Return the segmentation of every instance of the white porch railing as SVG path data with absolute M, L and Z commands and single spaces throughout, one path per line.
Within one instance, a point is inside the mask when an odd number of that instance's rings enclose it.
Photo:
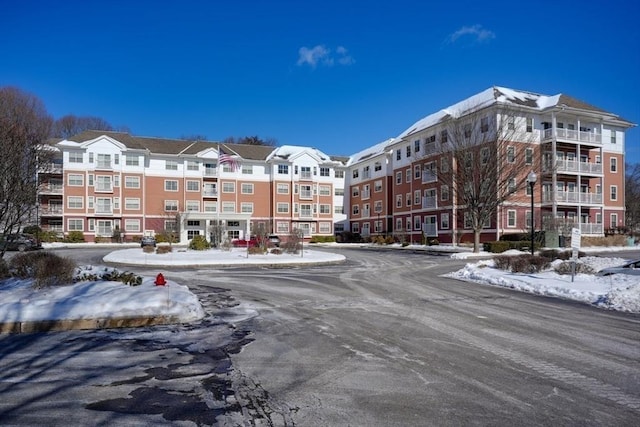
M 602 143 L 601 134 L 590 132 L 573 130 L 561 128 L 556 128 L 556 138 L 559 139 L 571 141 L 600 144 Z M 544 129 L 543 132 L 543 139 L 551 139 L 553 136 L 553 129 Z
M 547 203 L 551 202 L 572 203 L 595 204 L 603 204 L 603 197 L 601 193 L 584 192 L 570 191 L 557 191 L 556 194 L 555 201 L 553 198 L 553 194 L 550 192 L 543 192 L 542 198 L 543 202 Z

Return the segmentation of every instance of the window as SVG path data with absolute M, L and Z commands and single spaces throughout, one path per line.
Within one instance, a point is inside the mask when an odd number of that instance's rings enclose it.
M 612 213 L 610 217 L 610 227 L 613 228 L 617 228 L 618 224 L 618 214 L 614 213 Z
M 330 177 L 330 168 L 328 167 L 320 167 L 320 176 L 325 177 Z
M 244 194 L 253 194 L 254 192 L 254 184 L 252 183 L 242 183 L 241 186 L 241 193 Z
M 277 167 L 278 172 L 276 173 L 281 174 L 288 175 L 289 173 L 289 165 L 285 164 L 278 164 Z
M 352 229 L 353 233 L 358 233 L 360 232 L 360 228 L 359 223 L 355 222 L 353 223 L 352 224 Z
M 277 213 L 282 214 L 288 214 L 289 212 L 289 204 L 287 203 L 277 203 Z
M 242 202 L 241 205 L 241 212 L 244 213 L 253 213 L 253 208 L 254 206 L 252 202 Z
M 344 207 L 340 205 L 334 205 L 334 213 L 337 214 L 344 214 Z
M 464 212 L 463 219 L 463 227 L 466 229 L 470 229 L 472 226 L 471 215 L 468 213 L 470 212 Z
M 526 120 L 526 132 L 529 133 L 533 132 L 533 118 L 527 117 Z
M 67 208 L 70 209 L 82 209 L 83 207 L 83 197 L 77 196 L 69 196 L 67 200 Z
M 441 188 L 441 201 L 448 201 L 449 199 L 449 189 L 448 185 L 442 185 Z
M 414 193 L 414 205 L 420 205 L 421 201 L 421 191 L 419 190 L 415 190 Z
M 319 195 L 322 196 L 331 196 L 331 186 L 321 185 L 319 187 Z
M 125 198 L 125 210 L 139 210 L 140 208 L 140 199 L 138 198 Z
M 109 214 L 113 213 L 112 206 L 112 202 L 111 198 L 96 198 L 95 205 L 95 212 L 98 214 Z
M 510 116 L 508 117 L 507 118 L 507 129 L 510 130 L 515 130 L 515 118 L 514 116 Z
M 71 186 L 83 186 L 84 184 L 83 175 L 75 174 L 72 174 L 68 175 L 68 185 Z
M 375 201 L 374 204 L 374 212 L 379 214 L 380 212 L 381 214 L 382 210 L 383 206 L 382 201 Z
M 406 183 L 410 183 L 411 181 L 412 171 L 410 167 L 406 169 L 405 177 L 405 181 Z
M 215 202 L 208 201 L 204 201 L 204 207 L 203 205 L 204 211 L 205 212 L 213 212 L 213 213 L 217 212 L 217 203 Z
M 613 157 L 610 160 L 610 171 L 615 173 L 616 171 L 617 173 L 617 158 Z
M 186 181 L 186 190 L 192 192 L 199 192 L 200 190 L 200 182 L 198 181 L 197 181 L 190 180 Z
M 166 160 L 165 167 L 166 170 L 178 170 L 178 165 L 177 161 L 173 160 Z
M 442 173 L 447 173 L 449 170 L 449 161 L 448 157 L 444 156 L 440 159 L 440 169 Z
M 289 223 L 287 222 L 277 222 L 277 231 L 280 233 L 288 233 L 289 231 Z
M 330 214 L 331 212 L 331 205 L 327 204 L 320 204 L 319 209 L 320 214 Z
M 526 148 L 525 151 L 525 164 L 528 165 L 532 165 L 533 161 L 533 149 L 531 148 Z
M 360 211 L 359 213 L 359 205 L 353 205 L 352 208 L 352 214 L 355 215 L 359 215 Z
M 481 133 L 485 133 L 488 132 L 489 128 L 488 117 L 482 117 L 481 119 L 481 123 L 480 127 Z
M 277 194 L 289 194 L 289 184 L 283 183 L 278 183 L 277 186 Z
M 253 165 L 247 165 L 243 164 L 241 168 L 241 173 L 245 175 L 252 175 L 253 173 Z
M 396 206 L 397 208 L 401 208 L 402 206 L 402 195 L 397 195 L 396 198 Z
M 516 191 L 516 180 L 515 178 L 511 178 L 508 180 L 507 191 L 510 193 L 512 193 Z
M 406 153 L 406 158 L 412 157 L 411 156 L 411 147 L 412 146 L 408 145 L 405 147 Z
M 140 231 L 140 220 L 136 219 L 125 219 L 125 231 L 130 232 L 136 232 Z
M 464 137 L 469 139 L 472 133 L 472 128 L 471 124 L 468 123 L 463 126 Z
M 414 222 L 413 226 L 415 230 L 419 230 L 422 228 L 421 225 L 421 217 L 419 216 L 414 216 Z
M 402 219 L 397 217 L 395 227 L 396 231 L 402 231 Z
M 510 163 L 515 163 L 515 147 L 511 146 L 510 146 L 508 147 L 507 148 L 507 161 Z
M 352 177 L 355 179 L 359 177 L 359 171 L 358 169 L 354 169 L 352 173 Z
M 81 152 L 76 152 L 72 151 L 70 152 L 69 153 L 69 163 L 83 163 L 83 153 Z
M 398 149 L 396 151 L 396 160 L 401 160 L 401 151 L 402 150 Z
M 616 132 L 615 130 L 611 130 L 611 144 L 616 144 Z
M 177 212 L 178 210 L 178 201 L 176 200 L 165 200 L 164 203 L 164 210 L 170 212 Z
M 616 201 L 617 199 L 617 185 L 611 185 L 610 188 L 610 200 L 612 201 Z
M 411 218 L 407 217 L 409 218 L 406 218 L 406 229 L 407 231 L 411 231 L 412 229 L 412 225 Z
M 402 173 L 400 172 L 396 172 L 396 185 L 402 184 Z
M 417 153 L 420 151 L 420 140 L 415 140 L 414 143 L 414 152 Z
M 96 191 L 100 191 L 105 192 L 112 191 L 111 178 L 110 176 L 104 176 L 98 175 L 96 178 L 95 189 Z
M 178 191 L 178 181 L 176 180 L 165 180 L 165 191 Z
M 485 148 L 482 148 L 480 152 L 481 158 L 481 162 L 484 166 L 485 165 L 488 163 L 489 159 L 489 153 L 490 153 L 488 148 L 484 147 Z
M 365 199 L 371 198 L 370 197 L 370 184 L 367 184 L 363 186 L 362 198 Z
M 320 222 L 319 227 L 319 232 L 323 234 L 327 234 L 331 233 L 331 223 L 329 222 Z
M 421 164 L 420 166 L 419 164 L 414 166 L 414 179 L 420 179 L 421 177 Z
M 359 187 L 353 187 L 352 190 L 352 197 L 359 197 Z
M 449 213 L 442 213 L 440 217 L 440 228 L 443 229 L 449 229 L 449 223 L 450 225 L 449 218 Z
M 68 221 L 68 225 L 67 227 L 68 231 L 83 231 L 84 229 L 84 223 L 83 219 L 69 219 Z
M 111 236 L 112 234 L 112 221 L 110 220 L 97 220 L 96 223 L 97 226 L 96 231 L 96 235 L 103 236 Z
M 139 166 L 139 156 L 130 154 L 126 154 L 128 155 L 125 155 L 125 164 L 128 166 Z
M 374 167 L 374 171 L 380 171 L 382 169 L 382 165 L 381 162 L 377 161 L 376 163 L 375 161 Z
M 300 185 L 299 190 L 300 194 L 300 198 L 309 199 L 313 198 L 312 197 L 312 189 L 311 185 Z
M 187 170 L 192 171 L 199 171 L 199 163 L 198 161 L 194 161 L 191 160 L 187 161 Z
M 223 202 L 222 207 L 222 212 L 229 213 L 234 213 L 235 211 L 235 203 L 233 202 Z
M 405 204 L 407 207 L 412 205 L 411 204 L 412 200 L 411 193 L 406 193 L 405 196 Z
M 335 188 L 334 191 L 334 195 L 337 196 L 344 196 L 344 189 L 342 188 Z
M 235 183 L 233 182 L 223 182 L 222 189 L 223 193 L 235 193 Z
M 300 175 L 302 179 L 310 179 L 312 178 L 312 174 L 311 167 L 309 166 L 300 166 Z
M 380 191 L 381 193 L 383 188 L 382 181 L 382 180 L 378 180 L 374 182 L 374 192 L 379 193 Z
M 448 131 L 446 130 L 442 130 L 440 133 L 440 141 L 441 143 L 445 143 L 448 142 Z
M 516 227 L 516 211 L 514 210 L 508 210 L 507 213 L 507 227 Z
M 464 164 L 467 169 L 471 168 L 473 159 L 473 153 L 469 152 L 466 152 L 464 156 Z
M 134 189 L 140 188 L 140 177 L 138 176 L 125 176 L 125 188 L 136 188 Z
M 365 179 L 369 179 L 370 177 L 370 166 L 365 166 L 363 169 L 363 178 Z
M 187 200 L 186 203 L 185 207 L 186 211 L 200 212 L 200 201 L 196 200 Z
M 525 227 L 530 229 L 532 221 L 531 220 L 531 211 L 529 210 L 528 209 L 525 213 Z

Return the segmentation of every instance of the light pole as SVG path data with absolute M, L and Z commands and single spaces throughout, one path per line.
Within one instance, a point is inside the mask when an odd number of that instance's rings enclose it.
M 537 174 L 532 170 L 528 175 L 527 180 L 530 188 L 531 198 L 531 246 L 530 244 L 531 250 L 531 254 L 534 255 L 534 233 L 535 229 L 534 224 L 535 224 L 534 219 L 534 186 L 537 179 Z

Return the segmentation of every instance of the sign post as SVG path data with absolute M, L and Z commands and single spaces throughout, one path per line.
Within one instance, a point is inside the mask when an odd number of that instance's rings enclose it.
M 572 274 L 571 281 L 574 282 L 574 279 L 576 267 L 576 263 L 578 258 L 579 252 L 581 245 L 581 230 L 578 228 L 572 228 L 571 238 L 572 258 Z

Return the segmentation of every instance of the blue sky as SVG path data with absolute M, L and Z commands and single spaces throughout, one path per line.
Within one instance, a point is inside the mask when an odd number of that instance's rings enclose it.
M 628 0 L 594 1 L 482 2 L 476 1 L 438 2 L 410 0 L 344 1 L 241 1 L 41 1 L 7 1 L 0 15 L 0 86 L 13 85 L 39 96 L 55 119 L 67 114 L 100 116 L 115 126 L 128 126 L 135 135 L 175 138 L 185 135 L 202 134 L 212 140 L 251 135 L 276 139 L 279 144 L 308 145 L 333 155 L 349 155 L 400 133 L 417 120 L 494 85 L 552 95 L 562 92 L 619 115 L 640 124 L 640 3 Z M 634 128 L 627 135 L 628 162 L 640 163 L 640 129 Z

